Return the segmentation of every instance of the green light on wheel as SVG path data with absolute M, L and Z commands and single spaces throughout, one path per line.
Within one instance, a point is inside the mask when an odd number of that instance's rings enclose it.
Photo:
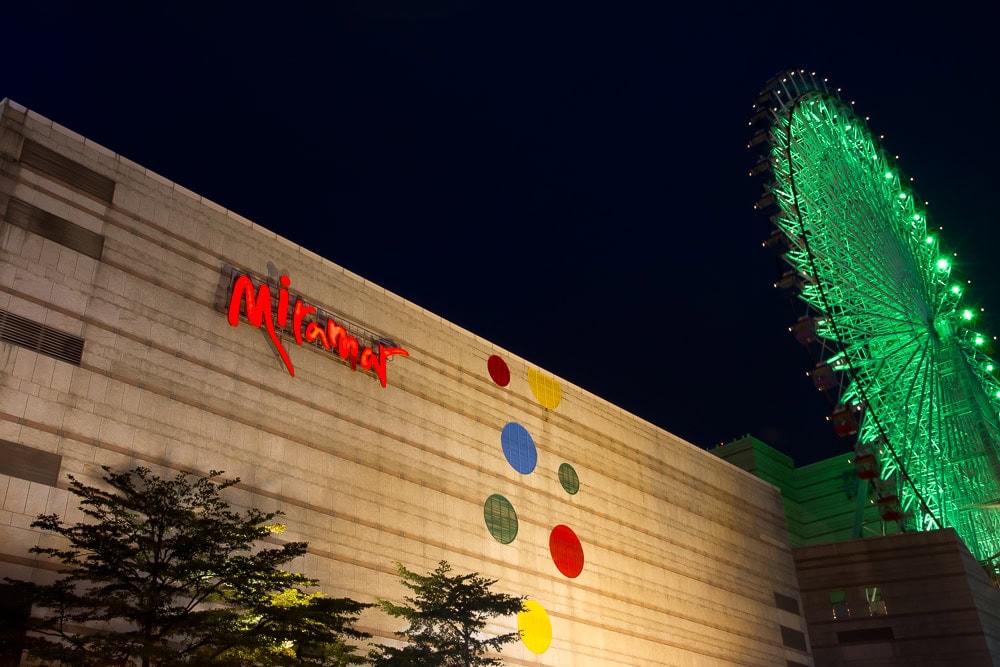
M 907 198 L 907 194 L 902 192 L 899 194 L 899 198 L 900 200 L 904 200 Z
M 986 367 L 987 372 L 993 372 L 994 370 L 994 365 L 992 364 L 987 364 Z
M 975 341 L 975 345 L 979 346 L 983 345 L 985 341 L 983 337 L 981 336 L 976 336 Z
M 932 236 L 927 236 L 925 240 L 926 243 L 929 244 L 933 244 L 934 242 L 934 237 Z
M 950 265 L 949 261 L 945 258 L 941 258 L 937 260 L 936 265 L 938 269 L 943 271 L 948 269 Z
M 953 285 L 950 290 L 952 293 L 957 295 L 961 293 L 961 287 L 958 285 Z
M 962 318 L 967 321 L 971 321 L 973 319 L 974 315 L 972 311 L 968 309 L 967 309 L 962 312 Z
M 893 174 L 891 171 L 887 171 L 885 174 L 885 178 L 887 179 L 891 179 L 893 178 Z

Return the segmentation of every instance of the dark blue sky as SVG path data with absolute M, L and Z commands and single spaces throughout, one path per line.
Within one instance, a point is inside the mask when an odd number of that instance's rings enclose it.
M 808 358 L 786 331 L 791 313 L 773 287 L 776 260 L 760 247 L 768 226 L 751 208 L 760 186 L 745 176 L 754 159 L 745 148 L 751 104 L 768 78 L 789 65 L 816 70 L 844 89 L 909 174 L 973 285 L 971 301 L 999 313 L 995 187 L 999 46 L 987 17 L 952 12 L 920 13 L 909 6 L 870 13 L 868 5 L 746 5 L 734 12 L 706 2 L 703 9 L 666 9 L 662 3 L 487 3 L 483 2 L 387 3 L 333 2 L 326 10 L 275 13 L 234 5 L 229 9 L 167 3 L 89 6 L 52 3 L 6 8 L 0 96 L 7 96 L 559 375 L 703 447 L 751 432 L 805 463 L 848 450 L 823 420 L 828 407 L 805 376 Z

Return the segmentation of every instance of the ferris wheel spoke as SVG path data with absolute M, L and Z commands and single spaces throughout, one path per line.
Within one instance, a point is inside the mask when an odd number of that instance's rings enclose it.
M 894 396 L 899 392 L 899 388 L 906 378 L 910 378 L 905 394 L 899 402 L 908 406 L 917 379 L 921 376 L 920 367 L 926 355 L 926 345 L 919 345 L 919 339 L 913 338 L 898 348 L 899 352 L 911 346 L 914 348 L 905 361 L 895 367 L 891 377 L 879 381 L 879 386 L 888 387 L 888 391 Z M 919 353 L 920 361 L 913 363 Z
M 857 265 L 853 265 L 845 259 L 828 257 L 821 263 L 813 263 L 814 271 L 820 275 L 820 284 L 826 283 L 838 285 L 843 290 L 849 291 L 858 296 L 865 295 L 865 307 L 870 311 L 875 309 L 895 313 L 902 319 L 908 321 L 915 321 L 915 314 L 905 305 L 913 299 L 881 286 L 890 282 L 874 268 L 871 272 L 862 273 Z

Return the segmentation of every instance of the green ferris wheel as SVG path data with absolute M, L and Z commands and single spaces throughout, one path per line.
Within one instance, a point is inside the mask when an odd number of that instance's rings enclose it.
M 953 527 L 978 560 L 995 564 L 1000 550 L 1000 366 L 989 357 L 994 340 L 978 329 L 980 309 L 965 303 L 966 281 L 957 278 L 956 257 L 942 248 L 937 230 L 929 227 L 925 207 L 869 125 L 816 74 L 801 70 L 782 73 L 769 82 L 753 107 L 751 147 L 761 157 L 750 174 L 764 179 L 763 194 L 755 207 L 768 214 L 773 233 L 764 244 L 779 251 L 785 271 L 777 284 L 791 296 L 800 316 L 790 329 L 813 356 L 812 381 L 830 400 L 833 429 L 853 442 L 855 468 L 878 504 L 882 521 L 906 531 Z

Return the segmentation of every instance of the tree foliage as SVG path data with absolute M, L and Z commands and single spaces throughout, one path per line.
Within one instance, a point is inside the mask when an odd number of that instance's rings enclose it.
M 451 574 L 452 568 L 446 561 L 440 561 L 436 569 L 426 575 L 419 575 L 396 562 L 401 581 L 414 595 L 404 597 L 404 605 L 380 599 L 377 603 L 388 615 L 406 620 L 409 626 L 395 634 L 409 643 L 401 647 L 378 647 L 371 656 L 374 664 L 384 667 L 476 667 L 502 665 L 501 659 L 487 656 L 486 651 L 500 651 L 504 645 L 519 640 L 519 632 L 512 632 L 494 636 L 484 636 L 483 631 L 492 619 L 517 613 L 522 610 L 524 598 L 492 591 L 495 581 L 474 573 L 462 575 Z
M 34 547 L 31 551 L 61 561 L 63 577 L 48 586 L 27 584 L 38 614 L 30 620 L 29 650 L 38 660 L 73 665 L 140 664 L 144 665 L 357 664 L 363 662 L 344 639 L 368 637 L 352 627 L 366 605 L 346 598 L 330 598 L 302 591 L 318 582 L 280 568 L 306 551 L 303 541 L 265 547 L 258 543 L 284 528 L 274 523 L 277 514 L 251 509 L 243 513 L 232 510 L 220 493 L 240 480 L 217 480 L 220 471 L 192 481 L 185 473 L 162 479 L 143 467 L 116 473 L 105 467 L 105 488 L 90 487 L 70 476 L 70 492 L 79 498 L 86 521 L 67 525 L 55 514 L 39 515 L 32 525 L 62 536 L 66 543 L 58 547 Z

